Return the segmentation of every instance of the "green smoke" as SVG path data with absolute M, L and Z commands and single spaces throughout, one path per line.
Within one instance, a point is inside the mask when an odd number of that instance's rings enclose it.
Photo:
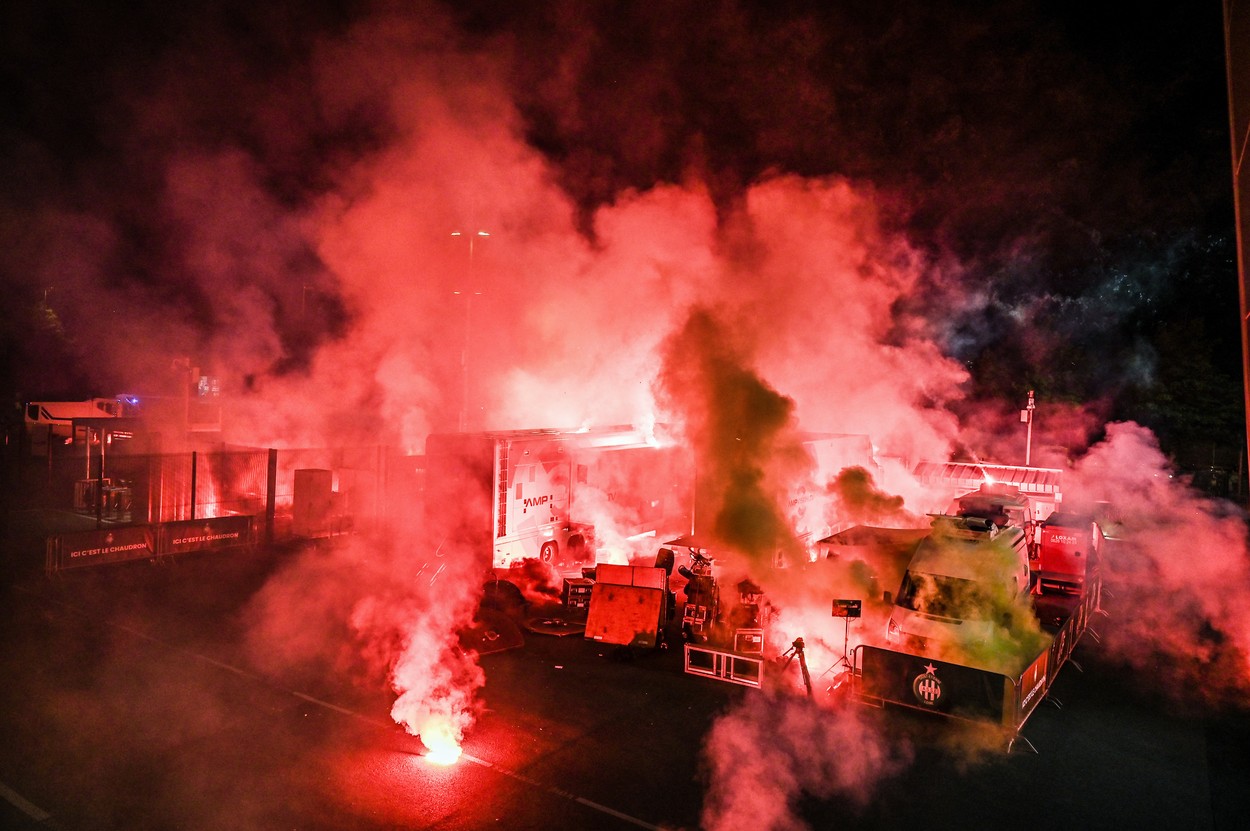
M 659 387 L 660 399 L 681 416 L 696 458 L 697 482 L 696 530 L 747 556 L 753 564 L 766 565 L 778 551 L 790 557 L 799 554 L 801 547 L 787 521 L 784 509 L 788 485 L 809 474 L 812 463 L 797 434 L 793 401 L 770 387 L 751 367 L 740 337 L 718 314 L 707 308 L 693 308 L 684 325 L 664 344 L 663 365 Z

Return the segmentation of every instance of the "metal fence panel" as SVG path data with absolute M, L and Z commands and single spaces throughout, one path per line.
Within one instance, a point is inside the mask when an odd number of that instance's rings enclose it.
M 15 508 L 36 517 L 47 535 L 240 516 L 255 517 L 257 535 L 263 527 L 266 541 L 293 537 L 292 520 L 295 470 L 314 469 L 330 471 L 333 485 L 326 501 L 333 534 L 378 523 L 384 510 L 386 454 L 381 448 L 320 448 L 273 450 L 218 444 L 178 453 L 146 452 L 156 441 L 140 446 L 136 443 L 119 447 L 81 442 L 55 445 L 43 456 L 24 460 L 18 471 L 20 483 Z

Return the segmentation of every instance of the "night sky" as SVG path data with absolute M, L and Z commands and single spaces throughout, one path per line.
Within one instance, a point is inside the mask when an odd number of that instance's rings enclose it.
M 424 189 L 393 204 L 439 223 L 396 224 L 384 238 L 476 223 L 522 225 L 528 247 L 553 220 L 591 252 L 605 251 L 603 211 L 671 188 L 700 193 L 714 211 L 719 257 L 754 185 L 789 177 L 810 187 L 845 182 L 873 215 L 873 233 L 905 242 L 914 260 L 907 286 L 888 302 L 894 320 L 873 338 L 887 348 L 921 335 L 970 375 L 937 402 L 967 421 L 973 405 L 1020 406 L 1025 391 L 1088 408 L 1101 419 L 1138 418 L 1169 438 L 1162 385 L 1191 374 L 1214 377 L 1235 430 L 1240 406 L 1235 254 L 1221 9 L 1214 3 L 1170 3 L 1141 16 L 1085 4 L 1017 2 L 891 4 L 703 2 L 631 3 L 133 3 L 123 12 L 88 2 L 12 3 L 3 13 L 0 266 L 5 296 L 6 391 L 20 398 L 78 397 L 154 388 L 171 355 L 188 355 L 238 398 L 315 371 L 320 349 L 349 338 L 361 319 L 360 285 L 388 291 L 379 275 L 345 278 L 345 255 L 325 217 L 385 196 L 383 168 L 422 152 L 437 175 L 415 173 Z M 454 405 L 428 398 L 418 430 L 448 422 Z M 432 324 L 414 364 L 434 366 L 440 335 Z M 545 188 L 524 211 L 499 191 L 533 190 Z M 342 393 L 359 404 L 389 395 L 355 386 Z M 427 382 L 440 387 L 455 373 L 453 356 Z M 452 151 L 481 138 L 483 154 L 470 160 Z M 452 254 L 413 254 L 413 268 Z M 566 276 L 552 274 L 541 290 L 556 293 Z M 541 247 L 518 258 L 541 269 Z M 502 200 L 524 217 L 500 218 Z

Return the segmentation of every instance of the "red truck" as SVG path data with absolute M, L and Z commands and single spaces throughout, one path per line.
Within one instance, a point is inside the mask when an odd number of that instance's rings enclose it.
M 1040 591 L 1080 592 L 1085 584 L 1088 574 L 1097 567 L 1101 557 L 1105 539 L 1101 526 L 1090 516 L 1073 513 L 1055 512 L 1041 524 L 1041 535 L 1033 568 Z

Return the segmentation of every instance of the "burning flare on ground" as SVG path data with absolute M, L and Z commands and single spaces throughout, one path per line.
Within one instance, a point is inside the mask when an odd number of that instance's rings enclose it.
M 391 717 L 408 732 L 419 737 L 429 752 L 425 758 L 439 764 L 453 764 L 460 755 L 464 731 L 473 723 L 478 706 L 476 692 L 484 682 L 484 674 L 472 655 L 456 647 L 454 640 L 449 641 L 445 630 L 428 625 L 431 621 L 420 621 L 410 633 L 408 642 L 392 671 L 391 686 L 399 694 L 391 710 Z
M 404 571 L 398 566 L 386 570 L 389 583 L 355 602 L 348 621 L 356 636 L 362 657 L 373 667 L 385 668 L 389 685 L 397 696 L 390 710 L 391 718 L 410 735 L 418 736 L 429 752 L 424 757 L 436 764 L 452 764 L 460 757 L 463 734 L 472 726 L 481 707 L 477 694 L 486 680 L 475 651 L 462 645 L 457 634 L 472 624 L 481 588 L 474 558 L 465 551 L 449 545 L 445 556 L 414 569 L 406 586 L 394 586 L 394 576 Z M 400 529 L 392 539 L 407 542 L 393 548 L 378 540 L 366 547 L 372 562 L 386 555 L 400 556 L 415 537 L 414 529 Z
M 449 766 L 458 761 L 463 751 L 459 740 L 460 730 L 449 718 L 435 716 L 431 718 L 419 728 L 419 737 L 428 751 L 423 757 L 431 763 L 442 766 Z

